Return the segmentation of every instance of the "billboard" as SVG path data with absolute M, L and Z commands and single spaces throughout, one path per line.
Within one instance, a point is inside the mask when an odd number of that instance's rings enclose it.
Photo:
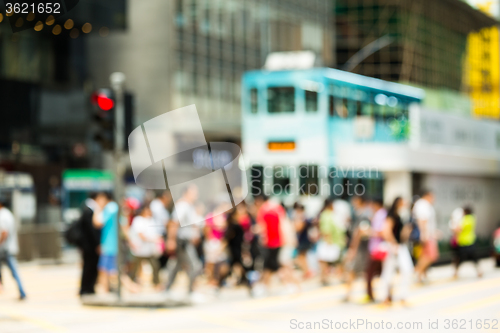
M 499 31 L 498 27 L 494 26 L 469 34 L 468 39 L 466 63 L 466 82 L 472 102 L 472 115 L 479 117 L 500 119 L 500 103 L 499 70 Z M 481 10 L 493 16 L 493 10 L 492 1 L 474 4 Z

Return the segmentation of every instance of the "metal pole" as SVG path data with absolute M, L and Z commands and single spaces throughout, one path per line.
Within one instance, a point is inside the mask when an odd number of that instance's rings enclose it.
M 115 125 L 114 164 L 115 172 L 114 196 L 119 208 L 117 221 L 118 253 L 117 258 L 118 280 L 117 296 L 119 301 L 121 301 L 121 268 L 120 233 L 121 229 L 120 225 L 121 213 L 121 200 L 124 196 L 123 178 L 125 171 L 125 167 L 122 160 L 124 145 L 124 129 L 125 115 L 124 92 L 125 74 L 118 72 L 114 72 L 110 77 L 111 86 L 114 92 L 115 100 L 115 115 L 114 113 Z

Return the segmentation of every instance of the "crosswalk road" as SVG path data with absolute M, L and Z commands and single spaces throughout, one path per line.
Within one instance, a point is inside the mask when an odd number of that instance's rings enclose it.
M 364 281 L 360 280 L 355 283 L 353 302 L 347 303 L 343 301 L 347 287 L 340 283 L 327 287 L 317 287 L 317 281 L 311 281 L 304 284 L 302 292 L 294 294 L 282 294 L 278 287 L 267 298 L 250 299 L 244 290 L 224 290 L 218 298 L 209 298 L 207 303 L 191 307 L 163 309 L 139 309 L 83 307 L 76 296 L 79 274 L 78 265 L 46 266 L 29 265 L 20 267 L 29 297 L 26 302 L 17 302 L 15 284 L 7 273 L 3 275 L 5 291 L 0 296 L 0 332 L 220 332 L 297 332 L 301 326 L 308 332 L 328 331 L 365 332 L 373 331 L 370 327 L 350 326 L 335 328 L 335 324 L 343 324 L 356 322 L 389 323 L 394 326 L 389 330 L 395 332 L 429 332 L 454 331 L 452 326 L 446 331 L 446 320 L 451 326 L 452 320 L 462 320 L 468 332 L 500 331 L 500 323 L 494 328 L 484 329 L 483 320 L 500 321 L 500 270 L 495 269 L 491 261 L 486 260 L 481 263 L 486 275 L 480 279 L 475 276 L 472 267 L 465 265 L 458 280 L 452 280 L 452 267 L 440 267 L 431 269 L 428 285 L 413 285 L 406 307 L 396 303 L 389 308 L 380 304 L 362 304 L 364 293 Z M 430 328 L 431 323 L 439 325 L 437 329 Z M 397 299 L 398 290 L 396 285 L 394 292 Z M 308 324 L 313 325 L 311 329 L 306 329 Z M 399 324 L 404 325 L 401 329 L 395 326 Z

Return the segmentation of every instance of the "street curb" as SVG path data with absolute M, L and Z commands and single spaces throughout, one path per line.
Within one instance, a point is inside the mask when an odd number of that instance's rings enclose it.
M 81 301 L 82 305 L 87 306 L 109 307 L 154 308 L 165 308 L 182 307 L 192 305 L 190 302 L 184 301 L 179 301 L 170 299 L 165 295 L 133 295 L 123 296 L 120 300 L 116 294 L 109 294 L 105 295 L 85 295 L 81 297 Z

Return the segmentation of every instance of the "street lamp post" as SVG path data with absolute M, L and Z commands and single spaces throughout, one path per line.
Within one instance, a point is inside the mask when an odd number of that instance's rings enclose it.
M 117 259 L 118 281 L 118 286 L 117 290 L 118 300 L 121 301 L 121 270 L 120 263 L 122 262 L 121 258 L 120 243 L 120 238 L 121 200 L 124 195 L 123 179 L 125 171 L 125 167 L 123 163 L 124 135 L 125 110 L 124 91 L 125 75 L 120 72 L 116 72 L 110 75 L 111 86 L 114 92 L 115 100 L 115 113 L 114 117 L 115 121 L 114 127 L 115 125 L 114 166 L 115 171 L 114 190 L 114 196 L 119 208 L 117 222 L 118 252 Z

